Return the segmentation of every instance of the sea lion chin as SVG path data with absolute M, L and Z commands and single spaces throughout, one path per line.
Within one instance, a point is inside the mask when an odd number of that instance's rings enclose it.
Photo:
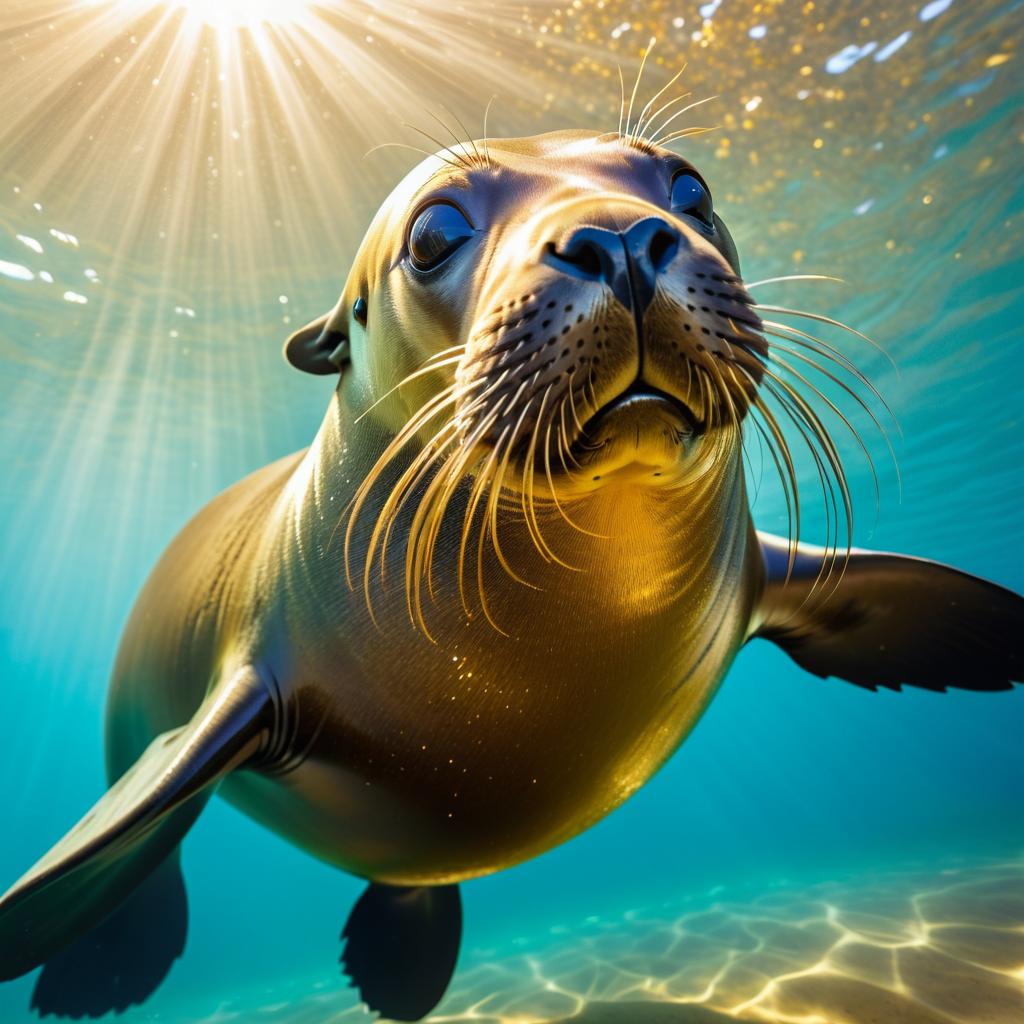
M 574 444 L 573 456 L 580 469 L 582 480 L 567 478 L 558 482 L 567 495 L 593 489 L 591 483 L 606 486 L 613 480 L 633 486 L 667 486 L 679 483 L 685 468 L 700 442 L 705 425 L 696 422 L 693 413 L 677 399 L 655 388 L 638 383 L 633 385 L 602 407 L 583 425 L 582 438 Z
M 310 448 L 258 470 L 204 507 L 171 543 L 143 590 L 123 634 L 107 703 L 108 794 L 0 899 L 0 978 L 14 978 L 44 964 L 32 1000 L 41 1011 L 91 1017 L 146 999 L 182 952 L 188 921 L 179 845 L 215 789 L 250 816 L 309 852 L 370 882 L 344 927 L 342 966 L 370 1007 L 397 1020 L 418 1020 L 440 1000 L 454 969 L 461 937 L 461 882 L 536 856 L 591 826 L 643 786 L 693 729 L 744 643 L 758 636 L 778 644 L 809 672 L 866 687 L 1001 690 L 1024 678 L 1024 598 L 947 566 L 906 556 L 811 547 L 754 530 L 742 465 L 742 434 L 776 380 L 762 323 L 742 282 L 736 249 L 699 171 L 680 156 L 621 135 L 563 132 L 524 139 L 491 139 L 432 158 L 409 174 L 375 216 L 336 307 L 288 339 L 287 360 L 307 372 L 339 375 L 323 423 Z M 803 433 L 820 429 L 809 399 L 783 391 Z M 787 465 L 780 423 L 766 419 L 764 442 Z

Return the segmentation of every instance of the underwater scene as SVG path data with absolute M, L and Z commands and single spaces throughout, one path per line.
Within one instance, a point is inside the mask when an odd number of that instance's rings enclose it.
M 338 379 L 298 372 L 281 357 L 285 338 L 337 305 L 362 237 L 394 187 L 432 152 L 447 166 L 475 140 L 500 140 L 572 128 L 619 137 L 638 123 L 699 171 L 735 244 L 753 307 L 791 348 L 790 369 L 828 431 L 825 448 L 804 442 L 817 421 L 799 413 L 778 421 L 790 447 L 749 429 L 742 464 L 755 527 L 786 537 L 799 493 L 801 541 L 929 558 L 1024 593 L 1024 348 L 1024 6 L 1020 0 L 689 0 L 449 3 L 430 0 L 8 0 L 0 8 L 0 679 L 0 892 L 15 884 L 106 792 L 105 704 L 120 639 L 144 582 L 177 533 L 205 504 L 244 476 L 313 443 Z M 646 784 L 621 782 L 630 797 L 573 838 L 462 883 L 462 952 L 445 994 L 424 1018 L 433 1022 L 687 1024 L 1019 1024 L 1024 1009 L 1024 687 L 874 689 L 802 669 L 778 644 L 755 638 L 744 645 L 693 730 Z M 191 1024 L 357 1022 L 379 1019 L 342 974 L 342 929 L 366 885 L 214 795 L 180 847 L 188 900 L 185 950 L 145 1001 L 117 1006 L 118 1020 Z M 37 1021 L 36 972 L 0 983 L 0 1023 Z M 590 741 L 585 707 L 557 733 L 526 730 L 554 766 Z M 92 898 L 89 881 L 48 908 L 54 930 Z M 381 378 L 398 386 L 408 352 L 377 355 Z M 617 717 L 631 720 L 641 698 L 625 684 Z M 831 359 L 824 375 L 797 361 L 808 348 Z M 488 812 L 501 821 L 504 796 L 493 791 Z M 517 791 L 506 811 L 530 805 Z

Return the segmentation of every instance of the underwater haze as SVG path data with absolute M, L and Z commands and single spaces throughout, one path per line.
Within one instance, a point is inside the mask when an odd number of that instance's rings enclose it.
M 0 381 L 0 679 L 0 890 L 14 882 L 103 794 L 103 700 L 120 633 L 138 590 L 169 540 L 202 505 L 241 476 L 311 442 L 332 383 L 295 373 L 279 355 L 286 334 L 333 306 L 370 216 L 419 155 L 401 146 L 437 148 L 405 120 L 441 137 L 437 117 L 481 135 L 485 104 L 495 137 L 574 127 L 616 129 L 621 65 L 628 95 L 651 37 L 657 38 L 636 94 L 644 104 L 687 63 L 677 88 L 704 100 L 683 124 L 714 129 L 672 144 L 703 172 L 737 243 L 746 280 L 817 274 L 842 280 L 765 283 L 756 298 L 850 323 L 884 348 L 820 322 L 813 329 L 861 368 L 889 405 L 872 404 L 894 452 L 864 410 L 829 391 L 866 443 L 878 480 L 854 437 L 834 423 L 855 502 L 854 544 L 935 558 L 1024 593 L 1024 391 L 1023 4 L 985 0 L 884 3 L 740 1 L 475 4 L 330 2 L 255 6 L 135 1 L 9 0 L 0 12 Z M 651 783 L 592 830 L 535 860 L 464 886 L 465 935 L 458 973 L 431 1021 L 784 1022 L 788 1024 L 1012 1024 L 1024 1020 L 1024 686 L 1005 693 L 874 692 L 806 674 L 775 646 L 751 642 L 694 732 Z M 339 970 L 340 930 L 364 883 L 321 864 L 214 799 L 183 844 L 190 922 L 187 950 L 151 1001 L 122 1015 L 125 1022 L 370 1021 Z M 757 526 L 785 534 L 787 508 L 773 466 L 752 446 L 749 470 Z M 823 540 L 829 527 L 813 460 L 797 448 L 806 541 Z M 32 977 L 0 985 L 0 1022 L 28 1022 Z

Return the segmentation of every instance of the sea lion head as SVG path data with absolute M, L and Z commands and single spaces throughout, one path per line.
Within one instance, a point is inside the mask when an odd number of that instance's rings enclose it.
M 765 349 L 757 316 L 740 279 L 737 251 L 702 173 L 677 153 L 614 133 L 562 131 L 521 139 L 493 139 L 456 146 L 424 161 L 395 189 L 371 224 L 336 310 L 289 338 L 285 353 L 292 363 L 311 372 L 354 374 L 368 403 L 387 397 L 374 412 L 397 435 L 462 452 L 532 460 L 571 488 L 601 486 L 618 473 L 658 487 L 671 484 L 709 434 L 737 431 L 761 378 Z M 586 474 L 563 472 L 585 464 Z
M 576 546 L 581 533 L 609 534 L 637 511 L 655 532 L 673 507 L 706 510 L 741 531 L 748 522 L 742 476 L 742 425 L 765 374 L 766 341 L 739 272 L 737 252 L 701 172 L 680 155 L 630 136 L 567 130 L 523 139 L 495 139 L 455 146 L 420 163 L 388 198 L 369 227 L 336 310 L 291 337 L 285 351 L 290 362 L 312 372 L 344 371 L 337 393 L 347 444 L 376 458 L 346 506 L 344 566 L 353 587 L 351 552 L 361 552 L 368 608 L 375 558 L 384 566 L 390 537 L 402 538 L 410 616 L 426 631 L 419 595 L 439 545 L 454 561 L 463 606 L 471 617 L 463 579 L 467 548 L 476 552 L 479 579 L 487 534 L 506 573 L 520 581 L 497 541 L 503 508 L 528 534 L 545 561 L 566 564 L 545 539 L 548 521 L 576 532 L 563 546 Z M 697 547 L 721 533 L 708 526 L 690 539 Z M 605 557 L 591 545 L 577 562 Z

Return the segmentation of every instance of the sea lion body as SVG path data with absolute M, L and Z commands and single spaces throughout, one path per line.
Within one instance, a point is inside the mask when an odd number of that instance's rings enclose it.
M 341 374 L 312 447 L 262 469 L 215 499 L 173 541 L 144 588 L 122 639 L 107 706 L 107 795 L 0 899 L 0 978 L 13 978 L 44 964 L 32 1000 L 40 1012 L 92 1017 L 145 1000 L 184 950 L 188 916 L 179 844 L 214 791 L 312 854 L 371 881 L 345 923 L 342 965 L 369 1005 L 393 1018 L 416 1021 L 437 1005 L 454 970 L 461 937 L 460 883 L 547 851 L 609 813 L 648 780 L 698 721 L 743 643 L 757 635 L 777 643 L 808 671 L 864 686 L 1005 689 L 1024 676 L 1024 598 L 951 568 L 903 556 L 812 547 L 755 532 L 744 486 L 743 439 L 751 418 L 792 499 L 797 481 L 779 416 L 808 444 L 837 511 L 848 490 L 836 448 L 809 398 L 781 373 L 788 364 L 769 334 L 806 349 L 831 382 L 852 364 L 808 333 L 763 324 L 740 275 L 737 251 L 698 171 L 682 157 L 652 143 L 628 120 L 623 133 L 568 132 L 460 145 L 425 161 L 400 184 L 373 221 L 335 309 L 288 339 L 287 360 L 310 373 Z
M 291 739 L 269 770 L 238 772 L 223 782 L 220 793 L 256 819 L 316 856 L 369 879 L 407 885 L 457 881 L 495 871 L 544 851 L 593 824 L 638 789 L 678 746 L 707 705 L 745 637 L 763 569 L 740 474 L 727 478 L 698 513 L 673 507 L 671 495 L 608 487 L 591 506 L 587 526 L 619 533 L 591 538 L 548 521 L 551 543 L 592 570 L 577 573 L 546 564 L 510 530 L 508 557 L 533 572 L 538 591 L 498 577 L 493 612 L 509 636 L 498 633 L 482 616 L 467 622 L 449 588 L 440 588 L 430 643 L 411 624 L 400 584 L 374 607 L 379 626 L 372 624 L 362 592 L 348 588 L 336 560 L 308 558 L 308 552 L 338 549 L 338 518 L 378 453 L 343 451 L 358 429 L 344 422 L 344 397 L 339 395 L 311 449 L 255 473 L 219 497 L 186 527 L 153 573 L 127 628 L 111 686 L 108 713 L 109 774 L 116 779 L 154 737 L 190 718 L 207 693 L 198 683 L 222 657 L 257 662 L 274 678 Z M 322 463 L 350 465 L 353 487 L 333 493 L 318 486 Z M 454 552 L 450 543 L 436 565 L 438 579 L 454 580 Z M 630 531 L 615 528 L 625 513 Z

